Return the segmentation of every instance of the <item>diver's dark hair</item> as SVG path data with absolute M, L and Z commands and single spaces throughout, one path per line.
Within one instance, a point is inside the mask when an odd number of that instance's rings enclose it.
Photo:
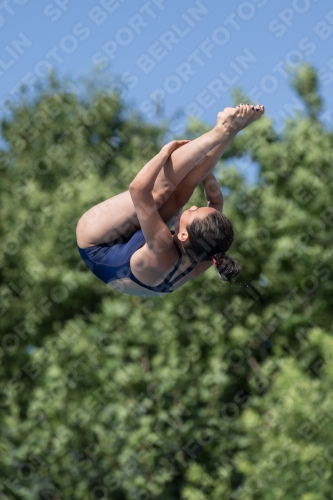
M 216 211 L 206 216 L 204 219 L 194 219 L 191 224 L 187 225 L 186 229 L 189 236 L 189 242 L 183 246 L 192 263 L 213 260 L 217 274 L 221 280 L 231 282 L 232 279 L 240 273 L 240 269 L 236 261 L 225 253 L 229 249 L 233 242 L 234 236 L 233 226 L 227 217 L 220 212 Z

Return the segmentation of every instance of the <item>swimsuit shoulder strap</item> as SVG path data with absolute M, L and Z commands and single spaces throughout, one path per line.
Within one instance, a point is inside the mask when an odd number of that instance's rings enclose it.
M 170 287 L 171 287 L 176 283 L 182 278 L 188 274 L 196 267 L 196 263 L 194 263 L 190 265 L 184 272 L 177 276 L 174 280 L 169 282 Z
M 152 286 L 145 285 L 137 279 L 134 275 L 130 269 L 130 276 L 131 280 L 143 287 L 157 292 L 161 292 L 168 291 L 170 287 L 169 283 L 171 278 L 175 274 L 179 267 L 182 259 L 182 254 L 180 249 L 175 243 L 176 249 L 177 247 L 178 256 L 178 260 L 174 268 L 171 272 L 165 279 L 162 283 L 155 287 L 150 287 Z
M 178 254 L 178 259 L 176 264 L 173 270 L 172 271 L 164 281 L 163 283 L 165 282 L 169 283 L 171 279 L 177 271 L 181 263 L 182 259 L 182 254 L 180 249 L 176 243 L 174 241 L 174 244 L 176 247 Z
M 170 288 L 182 278 L 188 274 L 196 267 L 196 263 L 191 264 L 184 272 L 179 275 L 172 281 L 172 278 L 178 269 L 181 263 L 182 259 L 182 254 L 180 249 L 176 243 L 174 243 L 177 249 L 179 257 L 176 265 L 172 272 L 169 275 L 164 281 L 163 284 L 167 283 L 168 284 Z

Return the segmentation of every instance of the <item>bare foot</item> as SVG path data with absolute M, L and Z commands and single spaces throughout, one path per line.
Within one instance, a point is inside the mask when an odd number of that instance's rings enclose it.
M 264 106 L 254 106 L 247 104 L 241 104 L 235 108 L 229 107 L 218 113 L 215 129 L 221 139 L 225 140 L 235 136 L 238 132 L 262 116 L 264 112 Z
M 265 110 L 263 105 L 258 105 L 260 104 L 255 105 L 245 104 L 247 105 L 241 104 L 238 106 L 248 106 L 251 108 L 252 112 L 252 114 L 250 114 L 248 122 L 242 127 L 242 129 L 246 127 L 258 119 L 264 114 Z

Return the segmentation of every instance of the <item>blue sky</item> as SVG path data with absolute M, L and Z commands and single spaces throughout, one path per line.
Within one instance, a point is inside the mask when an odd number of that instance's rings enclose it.
M 322 119 L 328 127 L 333 124 L 333 4 L 327 0 L 257 0 L 226 2 L 215 0 L 109 0 L 87 0 L 80 2 L 72 0 L 5 0 L 0 3 L 0 29 L 1 33 L 0 66 L 1 89 L 0 102 L 0 114 L 6 113 L 6 101 L 18 99 L 17 89 L 23 82 L 32 89 L 37 80 L 44 81 L 48 71 L 52 68 L 60 75 L 74 80 L 80 75 L 90 76 L 96 67 L 108 74 L 118 74 L 124 85 L 126 98 L 137 107 L 148 121 L 158 119 L 156 103 L 161 105 L 165 117 L 172 118 L 181 110 L 182 115 L 173 121 L 172 127 L 175 134 L 182 134 L 188 114 L 194 114 L 209 124 L 214 124 L 217 112 L 232 103 L 231 92 L 233 87 L 239 87 L 252 98 L 253 103 L 263 103 L 268 114 L 274 118 L 277 129 L 282 129 L 283 117 L 292 115 L 292 110 L 303 106 L 290 87 L 290 74 L 287 67 L 295 69 L 304 62 L 309 62 L 319 71 L 324 107 Z

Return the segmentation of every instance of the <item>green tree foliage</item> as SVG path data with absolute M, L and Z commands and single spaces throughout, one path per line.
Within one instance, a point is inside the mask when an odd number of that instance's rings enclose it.
M 317 75 L 314 69 L 310 66 L 304 65 L 294 79 L 293 83 L 294 87 L 298 93 L 303 99 L 308 109 L 309 114 L 315 117 L 321 109 L 322 105 L 322 101 L 318 93 L 318 80 Z
M 224 211 L 234 224 L 236 239 L 229 253 L 241 263 L 242 274 L 232 286 L 217 279 L 213 269 L 166 298 L 144 299 L 118 294 L 94 277 L 80 260 L 75 243 L 75 226 L 82 213 L 93 205 L 126 189 L 139 168 L 154 154 L 162 140 L 164 128 L 147 124 L 125 104 L 119 92 L 91 89 L 87 97 L 54 80 L 46 90 L 40 90 L 34 102 L 24 101 L 1 125 L 6 145 L 0 153 L 2 171 L 1 194 L 1 286 L 0 499 L 34 499 L 197 500 L 248 500 L 274 498 L 313 500 L 332 499 L 333 462 L 331 409 L 332 391 L 332 248 L 332 134 L 321 126 L 315 76 L 308 67 L 299 74 L 294 86 L 307 105 L 307 113 L 287 123 L 282 137 L 277 134 L 268 116 L 255 123 L 235 140 L 228 152 L 229 157 L 248 155 L 260 165 L 258 185 L 248 186 L 234 167 L 221 163 L 217 172 L 222 186 L 228 187 Z M 205 126 L 192 121 L 188 134 L 192 138 Z M 200 188 L 192 197 L 195 203 L 205 204 Z

